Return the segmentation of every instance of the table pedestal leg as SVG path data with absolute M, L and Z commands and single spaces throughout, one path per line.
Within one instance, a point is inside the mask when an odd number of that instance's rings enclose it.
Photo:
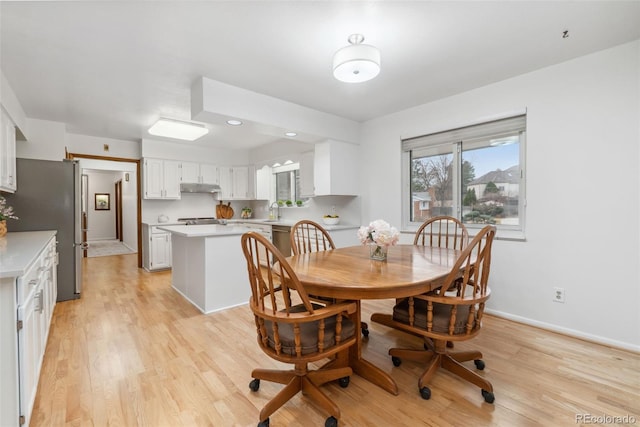
M 391 376 L 372 363 L 362 358 L 361 349 L 362 340 L 361 329 L 361 308 L 360 301 L 357 301 L 357 309 L 351 319 L 356 326 L 355 335 L 356 333 L 356 345 L 351 346 L 348 350 L 337 354 L 336 358 L 324 365 L 323 368 L 348 366 L 352 368 L 353 372 L 374 384 L 394 395 L 398 395 L 398 388 L 396 383 Z

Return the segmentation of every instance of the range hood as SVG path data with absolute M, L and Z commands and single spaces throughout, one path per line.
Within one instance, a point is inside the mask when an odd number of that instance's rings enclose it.
M 187 193 L 219 193 L 222 191 L 220 186 L 216 184 L 191 183 L 190 183 L 180 183 L 180 191 Z

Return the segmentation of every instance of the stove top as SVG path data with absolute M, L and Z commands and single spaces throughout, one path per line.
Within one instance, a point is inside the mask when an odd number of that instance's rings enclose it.
M 179 223 L 180 222 L 184 222 L 186 226 L 187 225 L 193 225 L 214 224 L 219 224 L 221 223 L 217 218 L 213 217 L 200 217 L 198 218 L 178 218 Z

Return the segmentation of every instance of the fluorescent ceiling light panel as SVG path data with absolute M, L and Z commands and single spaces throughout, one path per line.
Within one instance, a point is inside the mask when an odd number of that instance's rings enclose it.
M 193 123 L 161 118 L 147 131 L 152 135 L 189 141 L 193 141 L 209 133 L 209 131 L 205 126 Z

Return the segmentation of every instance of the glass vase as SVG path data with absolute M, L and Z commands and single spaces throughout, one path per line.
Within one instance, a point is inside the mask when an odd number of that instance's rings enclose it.
M 388 247 L 386 246 L 370 245 L 370 258 L 374 260 L 386 261 L 387 257 L 387 253 Z

